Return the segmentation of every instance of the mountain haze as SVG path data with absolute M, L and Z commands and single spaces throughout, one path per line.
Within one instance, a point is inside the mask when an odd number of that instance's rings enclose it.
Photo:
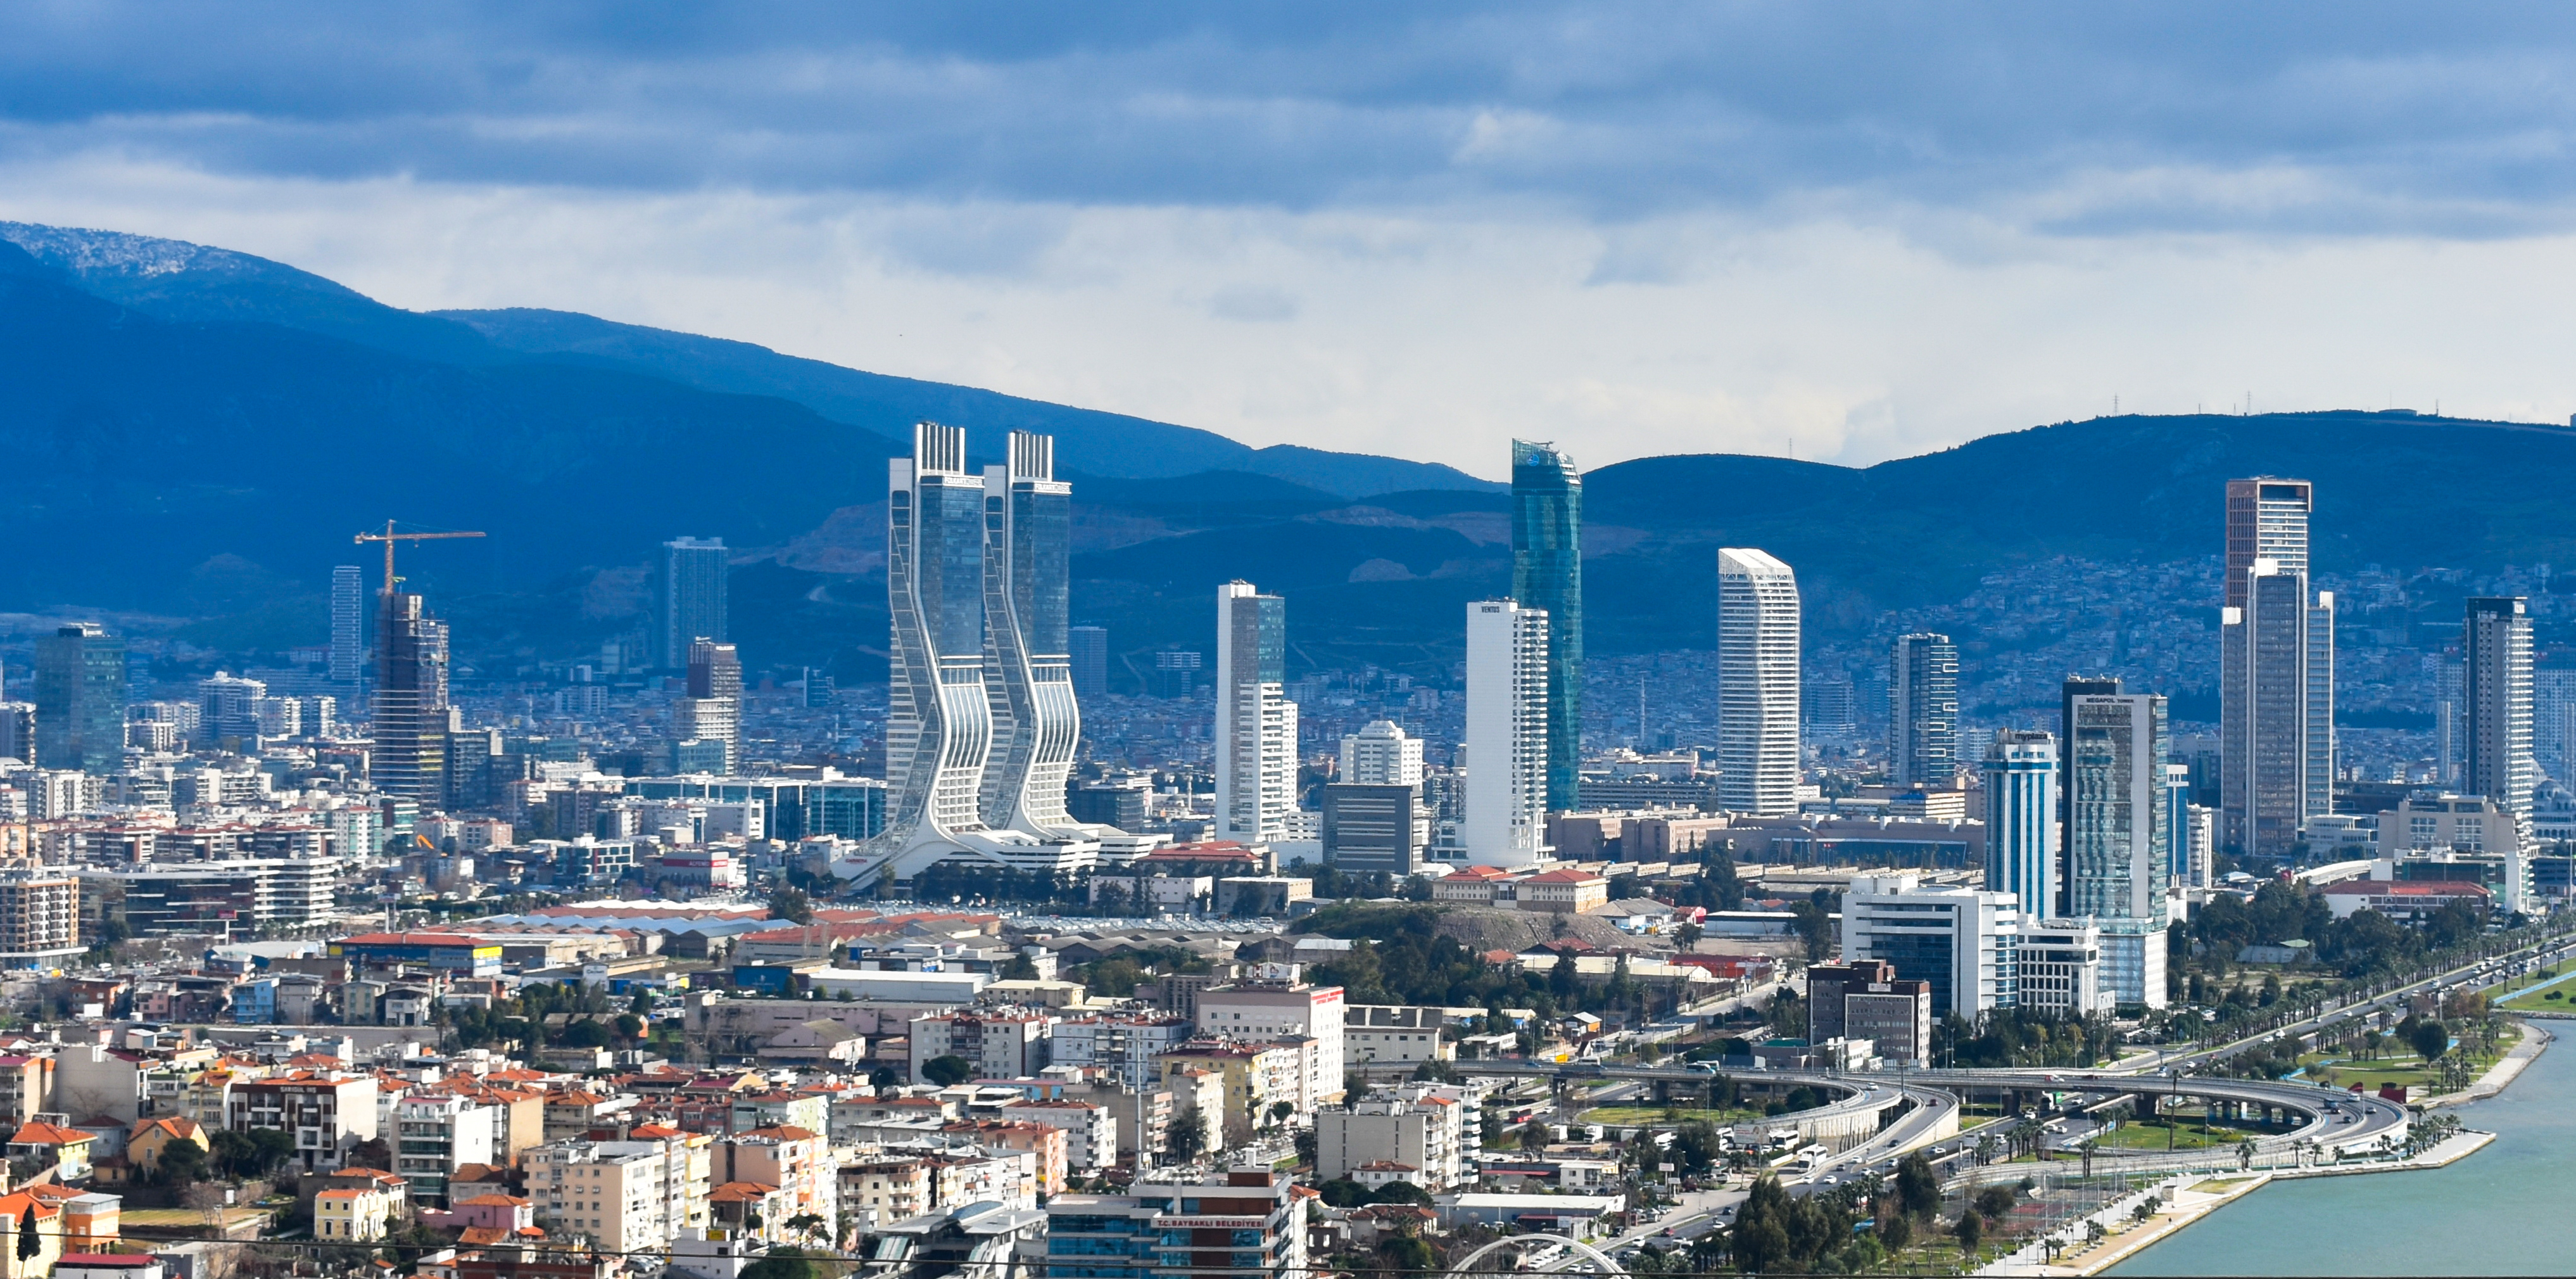
M 454 623 L 460 654 L 492 674 L 569 656 L 640 625 L 654 545 L 676 534 L 719 535 L 735 548 L 735 634 L 754 668 L 820 662 L 847 681 L 882 675 L 884 467 L 921 417 L 967 426 L 981 458 L 1014 426 L 1053 432 L 1076 493 L 1075 616 L 1110 628 L 1120 671 L 1157 646 L 1210 647 L 1215 584 L 1238 576 L 1288 596 L 1294 667 L 1375 663 L 1441 679 L 1459 660 L 1463 604 L 1510 591 L 1507 501 L 1498 488 L 1442 466 L 1289 447 L 1254 449 L 1208 431 L 833 366 L 752 346 L 547 310 L 406 313 L 293 267 L 219 249 L 110 233 L 0 224 L 0 464 L 14 480 L 0 504 L 0 612 L 77 605 L 203 618 L 191 634 L 219 648 L 267 648 L 318 638 L 317 591 L 357 530 L 394 516 L 417 526 L 484 529 L 491 538 L 406 551 L 405 569 Z M 2218 554 L 2225 479 L 2268 472 L 2316 481 L 2315 562 L 2320 571 L 2576 563 L 2576 430 L 2378 411 L 2117 418 L 2027 428 L 1863 469 L 1724 453 L 1637 459 L 1586 474 L 1586 645 L 1597 654 L 1707 647 L 1713 640 L 1715 549 L 1760 545 L 1798 569 L 1813 635 L 1861 632 L 1891 609 L 1956 600 L 1997 568 L 2059 555 L 2149 564 Z

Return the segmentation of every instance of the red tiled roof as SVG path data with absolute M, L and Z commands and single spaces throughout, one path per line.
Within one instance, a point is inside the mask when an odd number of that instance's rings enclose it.
M 20 1127 L 8 1142 L 13 1145 L 61 1145 L 88 1142 L 96 1139 L 94 1134 L 79 1129 L 41 1122 L 29 1122 Z

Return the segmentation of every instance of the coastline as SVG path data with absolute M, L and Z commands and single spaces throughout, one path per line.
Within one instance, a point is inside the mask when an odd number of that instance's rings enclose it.
M 2243 1174 L 2197 1173 L 2172 1177 L 2110 1205 L 2090 1218 L 2103 1223 L 2107 1233 L 2099 1244 L 2046 1261 L 2032 1246 L 1976 1270 L 1978 1275 L 2027 1276 L 2073 1279 L 2102 1273 L 2274 1181 L 2429 1170 L 2448 1166 L 2492 1144 L 2497 1133 L 2464 1129 L 2434 1147 L 2406 1160 L 2254 1170 Z M 2556 1037 L 2548 1031 L 2518 1019 L 2522 1040 L 2466 1089 L 2423 1099 L 2415 1105 L 2426 1110 L 2495 1097 L 2516 1080 Z M 2143 1222 L 2130 1222 L 2128 1214 L 2151 1195 L 2158 1197 L 2158 1208 Z

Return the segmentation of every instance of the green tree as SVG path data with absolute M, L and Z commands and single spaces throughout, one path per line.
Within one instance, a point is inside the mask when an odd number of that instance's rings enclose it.
M 1428 1272 L 1436 1267 L 1437 1255 L 1426 1242 L 1417 1237 L 1399 1234 L 1391 1237 L 1380 1243 L 1376 1249 L 1376 1255 L 1389 1269 L 1406 1272 Z
M 1209 1133 L 1206 1117 L 1201 1110 L 1191 1109 L 1172 1122 L 1167 1130 L 1166 1137 L 1167 1150 L 1175 1158 L 1184 1161 L 1193 1160 L 1208 1145 Z
M 767 1254 L 743 1269 L 740 1279 L 835 1279 L 841 1269 L 819 1254 L 794 1246 L 773 1247 Z
M 1954 1229 L 1964 1258 L 1973 1258 L 1982 1243 L 1984 1228 L 1983 1218 L 1976 1212 L 1972 1210 L 1962 1213 Z
M 2427 1063 L 2438 1060 L 2449 1048 L 2451 1032 L 2441 1021 L 2425 1019 L 2417 1022 L 2413 1028 L 2405 1032 L 2408 1045 Z
M 183 1186 L 203 1179 L 207 1174 L 207 1151 L 195 1142 L 174 1140 L 164 1146 L 154 1173 L 154 1184 L 165 1186 Z
M 772 917 L 800 925 L 812 924 L 813 910 L 808 895 L 801 890 L 793 888 L 783 888 L 769 900 L 768 907 Z
M 32 1201 L 22 1218 L 16 1252 L 17 1257 L 22 1263 L 38 1256 L 42 1249 L 35 1208 Z
M 1896 1170 L 1895 1193 L 1900 1210 L 1907 1216 L 1927 1219 L 1938 1211 L 1941 1201 L 1940 1181 L 1924 1154 L 1913 1152 L 1900 1159 Z
M 961 1057 L 951 1054 L 943 1054 L 924 1063 L 920 1074 L 929 1082 L 944 1087 L 954 1086 L 966 1082 L 974 1073 L 971 1064 Z

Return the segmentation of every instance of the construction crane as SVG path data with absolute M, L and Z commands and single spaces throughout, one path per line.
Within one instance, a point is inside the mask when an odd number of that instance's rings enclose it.
M 395 574 L 395 543 L 399 541 L 417 541 L 485 537 L 486 533 L 479 531 L 420 532 L 397 532 L 395 521 L 388 519 L 383 533 L 363 532 L 353 536 L 356 544 L 383 542 L 385 559 L 383 595 L 392 596 L 399 578 Z

